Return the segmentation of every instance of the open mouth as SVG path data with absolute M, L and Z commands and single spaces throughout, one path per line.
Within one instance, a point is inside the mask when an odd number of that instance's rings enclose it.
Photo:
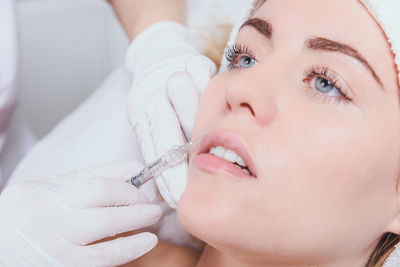
M 196 165 L 204 170 L 211 172 L 221 172 L 240 177 L 257 177 L 252 159 L 246 144 L 244 140 L 240 136 L 233 132 L 218 130 L 214 130 L 206 135 L 201 142 L 196 161 Z
M 244 160 L 234 151 L 230 149 L 226 148 L 222 146 L 215 146 L 210 149 L 208 153 L 226 160 L 231 162 L 239 168 L 244 172 L 252 176 L 253 176 Z

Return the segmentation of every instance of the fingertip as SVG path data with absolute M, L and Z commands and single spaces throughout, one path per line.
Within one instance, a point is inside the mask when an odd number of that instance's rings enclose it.
M 149 213 L 153 215 L 153 220 L 154 222 L 158 221 L 161 217 L 162 215 L 162 211 L 161 207 L 156 204 L 149 204 L 148 203 L 147 208 L 149 211 Z
M 126 208 L 128 209 L 131 214 L 131 221 L 134 221 L 138 223 L 140 222 L 140 224 L 137 224 L 132 228 L 137 229 L 149 226 L 154 224 L 158 221 L 159 221 L 163 214 L 163 212 L 160 206 L 156 204 L 136 204 Z
M 150 251 L 157 245 L 158 241 L 157 236 L 149 232 L 141 233 L 126 237 L 122 237 L 109 241 L 99 243 L 83 247 L 85 254 L 86 258 L 94 262 L 98 261 L 98 255 L 102 255 L 101 260 L 102 265 L 111 266 L 118 266 L 132 261 L 137 259 Z
M 148 253 L 156 247 L 158 243 L 158 238 L 155 234 L 148 232 L 143 232 L 130 237 L 131 239 L 132 237 L 132 250 L 136 250 L 137 254 L 132 256 L 135 260 L 136 259 Z M 138 245 L 140 245 L 140 250 L 138 249 Z
M 154 234 L 150 232 L 144 232 L 136 235 L 141 235 L 141 239 L 142 237 L 145 241 L 146 246 L 150 249 L 149 250 L 153 249 L 158 243 L 158 237 Z
M 156 247 L 158 243 L 158 238 L 155 234 L 148 232 L 143 232 L 134 235 L 130 237 L 126 237 L 131 240 L 131 250 L 137 252 L 133 255 L 130 256 L 135 259 L 136 259 L 146 254 Z

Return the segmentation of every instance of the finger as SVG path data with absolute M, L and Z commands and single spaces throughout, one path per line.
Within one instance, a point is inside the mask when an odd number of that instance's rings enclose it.
M 216 71 L 216 67 L 214 63 L 208 58 L 204 56 L 199 56 L 192 58 L 187 62 L 186 71 L 192 78 L 193 82 L 197 89 L 202 93 L 208 84 L 210 79 L 215 75 Z
M 147 253 L 151 250 L 156 246 L 158 241 L 157 236 L 151 233 L 146 232 L 127 237 L 123 237 L 110 241 L 100 243 L 88 246 L 82 248 L 86 257 L 90 263 L 94 266 L 118 266 L 127 263 L 136 259 Z
M 126 106 L 126 114 L 129 121 L 133 128 L 136 124 L 141 123 L 147 120 L 146 115 L 143 111 L 144 107 L 143 106 L 140 102 L 140 100 L 144 98 L 143 92 L 139 92 L 132 89 L 131 94 L 128 98 L 128 100 Z
M 168 95 L 180 122 L 180 124 L 188 141 L 191 137 L 200 99 L 200 95 L 193 82 L 191 76 L 184 72 L 174 74 L 168 81 L 167 84 Z
M 100 207 L 123 206 L 149 202 L 145 195 L 134 186 L 124 181 L 113 180 L 106 178 L 96 178 L 74 186 L 65 186 L 58 198 L 62 200 L 67 205 L 74 208 L 89 208 Z M 130 176 L 134 175 L 137 173 L 131 173 Z
M 171 147 L 184 144 L 186 140 L 182 131 L 179 121 L 173 108 L 169 101 L 166 101 L 165 98 L 158 97 L 157 104 L 159 108 L 152 113 L 152 116 L 149 121 L 142 129 L 144 131 L 150 131 L 145 138 L 147 138 L 146 142 L 147 146 L 143 146 L 143 153 L 146 160 L 146 164 L 150 164 L 155 160 L 165 154 Z M 155 177 L 156 183 L 162 196 L 167 203 L 173 203 L 169 191 L 175 189 L 167 186 L 170 179 L 177 179 L 177 177 L 166 177 L 162 176 Z M 156 155 L 151 161 L 148 161 L 148 154 Z
M 151 225 L 158 221 L 162 214 L 161 208 L 154 204 L 138 204 L 136 205 L 121 207 L 98 208 L 87 210 L 81 210 L 80 213 L 75 216 L 78 219 L 74 220 L 74 225 L 67 228 L 77 232 L 77 229 L 85 229 L 76 238 L 76 240 L 70 240 L 78 245 L 86 244 L 122 233 L 143 228 Z M 73 232 L 70 236 L 74 236 Z
M 152 133 L 149 125 L 150 121 L 148 120 L 143 122 L 142 122 L 135 125 L 134 130 L 137 136 L 138 142 L 140 146 L 142 154 L 143 157 L 147 165 L 153 162 L 157 159 L 157 154 L 155 149 L 154 144 Z
M 134 130 L 137 136 L 143 157 L 147 165 L 151 164 L 168 151 L 172 147 L 176 145 L 182 145 L 185 141 L 185 137 L 174 109 L 166 97 L 162 95 L 158 97 L 154 100 L 159 109 L 154 110 L 151 117 L 148 117 L 146 121 L 142 121 L 134 125 Z M 165 182 L 159 180 L 164 177 L 158 177 L 153 180 L 158 180 L 158 191 L 162 191 L 162 198 L 169 203 L 175 203 L 171 199 Z M 150 181 L 140 188 L 146 192 L 151 192 L 145 188 L 152 185 L 148 183 L 154 183 L 154 181 Z M 153 194 L 151 195 L 147 195 L 149 199 L 159 199 L 158 195 Z
M 159 108 L 153 112 L 148 124 L 150 133 L 149 132 L 150 141 L 153 145 L 152 147 L 156 155 L 156 159 L 163 155 L 170 149 L 174 146 L 184 144 L 186 140 L 179 121 L 174 109 L 168 99 L 159 99 L 157 103 Z
M 160 151 L 159 147 L 156 146 L 159 144 L 154 142 L 154 138 L 160 138 L 162 143 L 163 139 L 167 144 L 168 149 L 175 145 L 174 141 L 167 139 L 164 135 L 164 138 L 159 134 L 151 132 L 150 124 L 158 122 L 150 121 L 143 122 L 136 124 L 134 129 L 137 136 L 141 151 L 143 157 L 147 165 L 151 164 L 155 161 L 161 156 L 164 151 L 165 154 L 165 149 Z M 155 187 L 155 179 L 152 179 L 141 186 L 139 190 L 145 194 L 148 199 L 152 202 L 160 200 L 160 196 L 159 191 Z M 161 196 L 165 199 L 169 199 L 168 195 Z M 167 132 L 171 129 L 167 128 Z
M 187 179 L 187 162 L 183 162 L 176 166 L 170 168 L 164 171 L 160 176 L 161 177 L 156 177 L 156 183 L 161 195 L 164 196 L 169 196 L 164 198 L 167 204 L 172 208 L 176 208 L 180 198 L 186 187 Z
M 75 184 L 90 180 L 94 178 L 98 178 L 100 177 L 113 179 L 123 181 L 127 180 L 128 178 L 142 170 L 144 166 L 138 162 L 112 162 L 114 163 L 109 163 L 85 168 L 54 176 L 53 179 L 63 179 L 64 182 L 70 182 L 71 184 Z
M 154 149 L 158 157 L 165 154 L 172 146 L 184 144 L 186 141 L 183 133 L 178 119 L 170 103 L 166 103 L 165 101 L 160 101 L 159 105 L 160 107 L 157 111 L 153 113 L 150 125 L 151 137 L 154 145 Z M 172 190 L 176 189 L 169 186 L 171 180 L 180 179 L 186 179 L 186 177 L 174 177 L 161 175 L 161 176 L 155 178 L 159 189 L 161 194 L 165 201 L 169 203 L 173 202 L 170 195 L 168 190 Z M 160 185 L 165 187 L 161 189 Z

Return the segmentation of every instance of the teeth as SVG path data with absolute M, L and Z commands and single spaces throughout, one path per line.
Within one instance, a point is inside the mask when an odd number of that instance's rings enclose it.
M 241 157 L 238 157 L 237 159 L 237 163 L 242 166 L 247 166 Z
M 243 169 L 242 167 L 242 171 L 247 172 L 245 173 L 250 174 L 250 173 L 247 169 Z
M 223 158 L 224 156 L 225 149 L 223 147 L 219 146 L 215 147 L 214 155 L 218 156 L 219 157 Z
M 217 148 L 214 147 L 212 148 L 211 148 L 209 153 L 212 154 L 216 155 L 215 154 L 215 149 Z
M 221 146 L 217 146 L 210 149 L 209 153 L 221 158 L 223 158 L 233 163 L 236 163 L 242 167 L 247 167 L 246 163 L 244 161 L 235 151 L 225 148 Z M 245 169 L 241 169 L 243 170 L 247 172 L 249 172 Z
M 236 162 L 237 157 L 236 153 L 231 150 L 227 149 L 226 151 L 225 149 L 224 158 L 227 160 L 232 162 Z

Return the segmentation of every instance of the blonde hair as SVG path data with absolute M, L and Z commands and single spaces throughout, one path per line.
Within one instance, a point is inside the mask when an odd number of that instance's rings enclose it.
M 205 44 L 203 48 L 202 54 L 203 54 L 213 61 L 216 65 L 219 70 L 221 62 L 224 55 L 225 51 L 231 32 L 233 28 L 233 24 L 229 23 L 221 23 L 210 28 L 202 28 L 199 32 L 200 37 Z

